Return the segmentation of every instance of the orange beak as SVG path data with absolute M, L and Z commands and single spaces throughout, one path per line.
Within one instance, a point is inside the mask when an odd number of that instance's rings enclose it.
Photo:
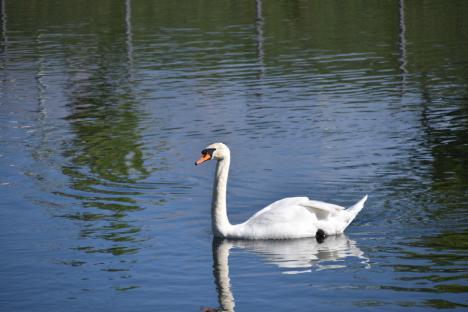
M 211 156 L 208 154 L 204 154 L 206 155 L 202 155 L 195 163 L 195 165 L 197 165 L 202 164 L 202 163 L 211 159 Z

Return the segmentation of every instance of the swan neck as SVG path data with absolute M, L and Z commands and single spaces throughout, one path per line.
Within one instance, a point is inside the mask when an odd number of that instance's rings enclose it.
M 218 237 L 226 237 L 229 229 L 231 225 L 228 219 L 227 212 L 227 202 L 226 198 L 227 188 L 227 184 L 230 162 L 230 156 L 228 153 L 224 158 L 218 161 L 216 169 L 215 176 L 213 191 L 212 206 L 212 227 L 214 235 Z

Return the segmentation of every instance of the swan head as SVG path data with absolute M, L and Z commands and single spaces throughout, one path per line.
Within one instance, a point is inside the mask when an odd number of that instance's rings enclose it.
M 213 143 L 202 150 L 201 154 L 202 154 L 200 158 L 195 162 L 195 166 L 203 163 L 209 160 L 213 159 L 217 160 L 221 160 L 230 155 L 230 151 L 228 147 L 224 144 L 222 143 Z

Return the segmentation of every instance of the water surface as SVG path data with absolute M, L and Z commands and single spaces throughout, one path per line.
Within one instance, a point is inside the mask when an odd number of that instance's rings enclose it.
M 445 309 L 465 310 L 468 306 L 467 260 L 468 148 L 468 3 L 464 1 L 226 1 L 70 1 L 2 0 L 1 5 L 0 86 L 0 307 L 1 311 L 194 311 L 216 309 L 228 311 L 344 311 L 367 310 L 409 311 Z M 367 205 L 343 236 L 328 238 L 321 244 L 313 239 L 271 242 L 212 240 L 209 210 L 214 163 L 196 167 L 192 164 L 206 145 L 220 140 L 231 146 L 232 160 L 228 196 L 230 222 L 242 222 L 259 209 L 282 197 L 305 196 L 347 206 L 369 193 Z

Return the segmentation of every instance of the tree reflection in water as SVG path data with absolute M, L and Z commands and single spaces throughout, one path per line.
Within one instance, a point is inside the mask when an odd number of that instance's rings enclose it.
M 131 244 L 137 241 L 140 230 L 126 215 L 142 209 L 138 202 L 138 196 L 143 194 L 142 188 L 138 187 L 139 182 L 149 177 L 150 171 L 144 165 L 143 146 L 140 131 L 140 114 L 136 106 L 137 101 L 133 93 L 131 77 L 132 54 L 130 2 L 126 2 L 125 10 L 122 14 L 125 27 L 120 29 L 119 40 L 115 40 L 115 32 L 102 32 L 99 37 L 90 40 L 96 40 L 94 49 L 85 51 L 78 49 L 69 52 L 65 59 L 69 67 L 70 77 L 67 83 L 70 94 L 69 114 L 67 118 L 75 138 L 66 146 L 64 154 L 69 161 L 61 170 L 71 179 L 70 188 L 58 195 L 79 200 L 81 208 L 65 215 L 69 219 L 77 221 L 81 229 L 81 236 L 85 238 L 96 238 L 105 240 L 107 246 L 87 240 L 87 245 L 76 248 L 88 253 L 101 252 L 121 255 L 138 252 L 138 244 Z M 110 58 L 107 52 L 109 43 L 120 53 L 113 53 Z

